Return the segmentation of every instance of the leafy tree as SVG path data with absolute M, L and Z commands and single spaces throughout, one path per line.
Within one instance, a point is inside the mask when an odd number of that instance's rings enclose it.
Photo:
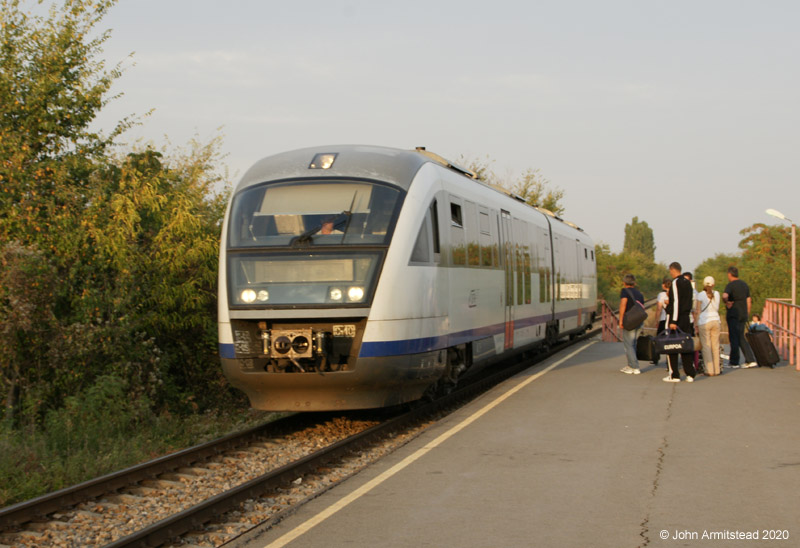
M 546 209 L 558 215 L 562 215 L 566 208 L 561 204 L 565 193 L 562 189 L 550 187 L 551 182 L 542 175 L 540 169 L 529 168 L 518 177 L 513 176 L 499 177 L 492 169 L 493 160 L 488 156 L 483 159 L 471 159 L 461 156 L 459 160 L 471 171 L 475 173 L 479 179 L 491 185 L 500 187 L 521 197 L 530 205 Z
M 707 259 L 698 265 L 694 272 L 697 288 L 700 291 L 705 276 L 712 276 L 715 281 L 715 289 L 722 293 L 728 282 L 727 277 L 727 271 L 728 267 L 733 266 L 742 267 L 743 260 L 740 254 L 729 254 L 718 253 L 714 257 Z
M 114 1 L 65 0 L 60 9 L 53 5 L 47 17 L 31 15 L 22 11 L 19 0 L 2 0 L 0 19 L 0 163 L 0 239 L 20 241 L 24 246 L 33 243 L 44 251 L 57 251 L 70 244 L 67 236 L 74 228 L 74 212 L 85 204 L 89 159 L 103 153 L 111 142 L 111 138 L 126 126 L 122 122 L 110 136 L 104 137 L 92 131 L 89 126 L 107 100 L 106 96 L 114 80 L 121 75 L 118 69 L 107 71 L 98 56 L 109 33 L 90 38 L 94 28 Z
M 57 284 L 53 280 L 64 280 L 75 262 L 81 214 L 87 203 L 92 159 L 102 155 L 112 140 L 92 132 L 89 127 L 102 106 L 111 84 L 119 75 L 118 71 L 107 72 L 97 57 L 107 33 L 91 39 L 92 30 L 114 1 L 66 0 L 59 9 L 54 5 L 45 17 L 23 12 L 20 0 L 1 0 L 0 5 L 0 187 L 0 241 L 17 242 L 4 248 L 4 299 L 6 325 L 3 363 L 4 371 L 7 417 L 13 416 L 17 407 L 28 401 L 40 401 L 33 393 L 47 385 L 52 367 L 26 367 L 24 376 L 14 364 L 23 359 L 30 364 L 45 363 L 53 343 L 51 314 L 57 315 L 59 303 L 67 300 L 72 290 L 68 283 Z
M 157 352 L 149 362 L 138 368 L 136 375 L 143 390 L 148 384 L 147 380 L 157 378 L 163 389 L 147 394 L 152 398 L 172 398 L 187 402 L 195 395 L 201 399 L 221 384 L 216 349 L 216 285 L 219 237 L 225 201 L 212 190 L 221 180 L 212 167 L 218 158 L 218 141 L 202 146 L 196 143 L 187 155 L 174 159 L 150 149 L 133 153 L 104 167 L 97 176 L 106 183 L 98 186 L 84 221 L 89 236 L 88 244 L 94 251 L 94 275 L 100 278 L 85 288 L 79 305 L 88 316 L 96 311 L 95 321 L 109 321 L 147 340 L 152 340 Z
M 109 34 L 96 32 L 96 27 L 115 0 L 63 0 L 43 17 L 23 12 L 19 0 L 0 0 L 0 21 L 0 241 L 13 243 L 0 248 L 0 319 L 2 323 L 0 395 L 6 419 L 13 420 L 22 411 L 34 423 L 63 404 L 67 396 L 89 390 L 113 377 L 124 380 L 130 398 L 141 398 L 159 408 L 186 409 L 217 404 L 228 392 L 218 366 L 214 307 L 218 241 L 225 200 L 212 192 L 222 179 L 213 168 L 219 158 L 217 141 L 169 156 L 149 148 L 116 157 L 110 152 L 115 139 L 130 123 L 124 119 L 106 136 L 91 130 L 90 125 L 107 101 L 111 84 L 120 76 L 118 68 L 107 72 L 99 55 Z
M 558 215 L 564 214 L 564 207 L 560 204 L 564 196 L 564 190 L 557 188 L 549 188 L 550 181 L 542 176 L 540 169 L 527 169 L 513 184 L 511 191 L 523 198 L 528 204 L 544 208 Z
M 750 285 L 754 312 L 761 312 L 767 298 L 791 298 L 791 227 L 782 226 L 766 225 L 762 223 L 757 223 L 740 231 L 744 238 L 740 241 L 739 246 L 742 251 L 742 266 L 740 270 L 740 277 Z
M 625 225 L 625 234 L 623 248 L 623 253 L 639 253 L 648 261 L 653 262 L 655 249 L 653 232 L 646 221 L 639 221 L 637 217 L 633 217 L 632 222 Z
M 595 247 L 598 281 L 598 297 L 607 301 L 613 308 L 619 304 L 619 294 L 622 287 L 622 277 L 629 272 L 637 278 L 637 286 L 647 298 L 654 297 L 660 290 L 662 277 L 667 274 L 667 266 L 648 260 L 642 253 L 611 253 L 609 245 L 599 242 Z

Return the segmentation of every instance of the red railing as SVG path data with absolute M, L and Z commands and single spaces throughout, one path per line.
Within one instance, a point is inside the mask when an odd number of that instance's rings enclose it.
M 602 338 L 602 342 L 622 342 L 621 333 L 619 327 L 619 318 L 617 314 L 608 304 L 604 299 L 600 301 L 601 306 Z
M 782 359 L 788 359 L 791 365 L 795 365 L 796 369 L 800 372 L 800 306 L 790 304 L 782 299 L 767 299 L 765 305 L 762 316 L 762 320 L 774 333 L 774 343 Z

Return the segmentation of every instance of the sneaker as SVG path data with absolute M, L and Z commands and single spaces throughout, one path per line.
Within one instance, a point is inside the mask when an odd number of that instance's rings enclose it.
M 637 375 L 641 373 L 641 370 L 637 368 L 632 368 L 634 376 L 635 375 Z
M 665 382 L 671 382 L 676 383 L 680 382 L 680 378 L 674 378 L 670 376 L 668 376 L 661 379 Z
M 728 363 L 723 366 L 725 367 L 735 369 L 741 368 L 739 364 L 732 364 Z
M 686 378 L 686 382 L 692 383 L 693 381 L 694 383 L 694 377 L 688 376 Z
M 629 366 L 626 365 L 626 366 L 619 370 L 622 372 L 626 374 L 635 374 L 635 370 Z
M 757 362 L 748 362 L 750 363 L 746 363 L 740 367 L 744 368 L 751 368 L 756 367 L 758 366 Z

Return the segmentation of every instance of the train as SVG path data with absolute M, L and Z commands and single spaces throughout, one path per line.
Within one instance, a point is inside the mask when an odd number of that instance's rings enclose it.
M 597 311 L 597 279 L 594 244 L 584 230 L 548 211 L 529 205 L 515 194 L 480 180 L 475 174 L 421 147 L 409 150 L 374 146 L 347 145 L 307 148 L 265 157 L 247 170 L 233 190 L 223 222 L 219 260 L 218 297 L 219 354 L 224 373 L 231 385 L 245 392 L 254 409 L 277 411 L 326 411 L 391 407 L 448 392 L 462 379 L 506 359 L 588 331 Z

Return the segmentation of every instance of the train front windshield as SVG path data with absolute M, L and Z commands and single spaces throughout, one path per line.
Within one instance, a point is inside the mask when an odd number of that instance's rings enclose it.
M 364 306 L 371 297 L 384 251 L 389 243 L 401 202 L 402 192 L 391 186 L 366 182 L 326 180 L 322 181 L 272 183 L 246 189 L 234 198 L 229 225 L 228 279 L 231 305 L 244 307 L 305 305 Z

